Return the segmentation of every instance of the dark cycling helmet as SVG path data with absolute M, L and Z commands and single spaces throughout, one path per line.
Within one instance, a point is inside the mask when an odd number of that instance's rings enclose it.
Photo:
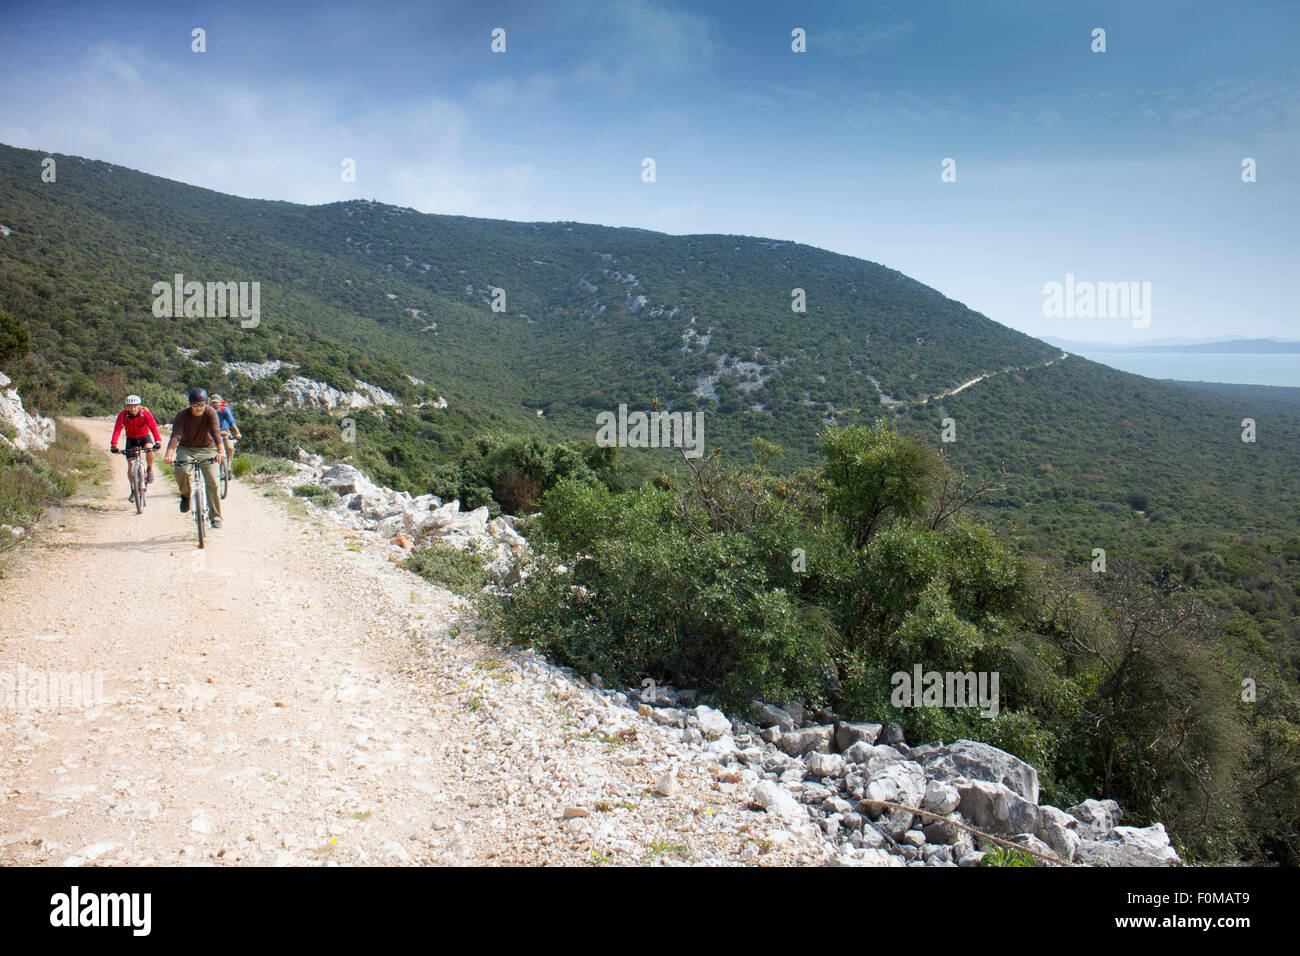
M 208 398 L 208 394 L 204 388 L 198 387 L 193 387 L 188 394 L 188 400 L 191 405 L 201 402 L 207 402 Z

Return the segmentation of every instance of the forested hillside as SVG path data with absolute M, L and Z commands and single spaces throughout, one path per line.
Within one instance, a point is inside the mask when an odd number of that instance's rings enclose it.
M 404 372 L 426 380 L 460 402 L 530 417 L 539 409 L 580 429 L 593 428 L 594 410 L 620 403 L 706 409 L 723 434 L 769 433 L 810 454 L 816 443 L 811 433 L 826 415 L 871 412 L 880 405 L 873 377 L 888 396 L 902 401 L 945 390 L 987 369 L 1044 361 L 1057 353 L 1046 345 L 996 324 L 891 269 L 796 244 L 731 236 L 670 237 L 641 230 L 570 224 L 513 223 L 429 215 L 362 201 L 314 207 L 239 199 L 82 159 L 60 156 L 56 183 L 40 182 L 41 153 L 0 147 L 0 205 L 13 231 L 3 246 L 6 308 L 30 323 L 37 352 L 49 352 L 56 335 L 63 355 L 87 373 L 100 361 L 163 381 L 190 379 L 195 371 L 171 346 L 209 348 L 228 361 L 297 360 L 341 388 L 357 377 L 402 395 L 410 390 Z M 153 319 L 150 287 L 177 274 L 201 281 L 260 280 L 265 328 L 244 331 L 235 323 Z M 505 291 L 505 312 L 491 311 L 491 288 Z M 807 312 L 791 311 L 793 289 L 805 291 Z M 83 384 L 65 398 L 96 398 Z

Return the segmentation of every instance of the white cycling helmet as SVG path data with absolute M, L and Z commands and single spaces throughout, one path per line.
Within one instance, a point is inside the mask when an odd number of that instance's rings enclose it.
M 133 394 L 126 396 L 125 403 L 127 405 L 137 405 L 141 404 L 140 396 Z

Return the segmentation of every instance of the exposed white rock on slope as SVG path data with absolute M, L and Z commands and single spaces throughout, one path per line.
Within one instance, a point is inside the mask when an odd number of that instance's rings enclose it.
M 0 420 L 16 430 L 16 436 L 11 440 L 0 433 L 0 442 L 27 451 L 47 449 L 49 441 L 54 438 L 54 420 L 28 412 L 24 409 L 20 395 L 16 389 L 10 388 L 11 380 L 0 372 Z
M 284 384 L 285 403 L 307 408 L 360 408 L 380 406 L 394 406 L 399 404 L 398 399 L 381 388 L 358 380 L 355 391 L 345 393 L 325 383 L 295 375 Z
M 281 402 L 286 405 L 307 408 L 361 408 L 400 405 L 399 398 L 379 387 L 357 379 L 354 391 L 344 392 L 326 383 L 300 376 L 293 376 L 283 386 Z M 258 382 L 284 369 L 297 368 L 294 364 L 277 360 L 259 363 L 245 362 L 229 362 L 222 365 L 223 374 L 237 374 Z M 176 347 L 198 365 L 208 365 L 194 359 L 197 350 Z M 435 408 L 446 406 L 435 403 Z
M 240 362 L 225 363 L 222 371 L 226 374 L 235 373 L 249 378 L 254 381 L 258 381 L 278 372 L 282 368 L 292 368 L 296 366 L 277 360 L 262 363 Z

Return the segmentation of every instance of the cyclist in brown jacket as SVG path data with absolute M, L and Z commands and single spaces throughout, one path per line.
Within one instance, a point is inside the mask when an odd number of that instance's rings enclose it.
M 173 421 L 171 434 L 164 458 L 165 463 L 195 461 L 202 471 L 206 487 L 212 529 L 221 528 L 221 500 L 218 492 L 217 465 L 224 460 L 224 456 L 217 411 L 208 405 L 208 396 L 205 389 L 196 387 L 189 391 L 189 408 L 178 413 Z M 180 496 L 180 512 L 188 512 L 190 507 L 190 479 L 187 469 L 176 469 L 175 476 Z

